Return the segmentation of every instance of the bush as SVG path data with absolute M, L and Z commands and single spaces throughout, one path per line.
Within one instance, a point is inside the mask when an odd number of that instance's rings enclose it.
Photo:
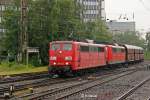
M 146 60 L 150 60 L 150 51 L 146 51 L 144 54 L 145 61 Z
M 41 60 L 37 57 L 39 56 L 30 56 L 29 60 L 29 64 L 33 65 L 34 66 L 40 66 L 41 65 L 39 60 Z

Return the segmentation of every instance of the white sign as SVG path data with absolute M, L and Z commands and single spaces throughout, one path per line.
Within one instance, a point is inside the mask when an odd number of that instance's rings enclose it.
M 27 52 L 30 53 L 35 53 L 39 52 L 39 48 L 35 47 L 29 47 L 28 49 L 27 47 Z

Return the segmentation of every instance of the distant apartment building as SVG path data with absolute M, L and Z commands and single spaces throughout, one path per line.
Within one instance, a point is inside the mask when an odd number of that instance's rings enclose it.
M 0 41 L 1 41 L 4 35 L 4 31 L 5 31 L 2 21 L 3 17 L 4 19 L 3 13 L 5 10 L 7 6 L 11 4 L 12 0 L 0 0 Z M 3 48 L 1 47 L 1 43 L 0 46 L 0 52 Z
M 4 32 L 2 22 L 2 20 L 4 16 L 3 17 L 3 12 L 4 12 L 7 6 L 11 4 L 12 0 L 0 0 L 0 33 L 3 33 Z
M 83 4 L 83 10 L 82 15 L 81 15 L 84 22 L 91 21 L 95 21 L 93 20 L 100 19 L 105 20 L 106 17 L 105 12 L 105 4 L 104 0 L 77 0 L 82 6 Z
M 133 21 L 122 22 L 120 21 L 112 20 L 108 22 L 106 22 L 109 30 L 110 31 L 113 33 L 120 33 L 131 32 L 135 32 L 135 22 Z

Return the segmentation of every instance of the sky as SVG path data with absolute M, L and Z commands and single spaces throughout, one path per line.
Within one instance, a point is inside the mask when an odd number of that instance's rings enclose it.
M 129 21 L 133 21 L 133 19 L 136 23 L 136 30 L 143 32 L 150 31 L 150 5 L 149 7 L 150 3 L 150 0 L 105 0 L 106 14 L 106 18 L 110 20 L 119 20 L 119 17 L 122 16 L 120 20 L 124 20 L 125 21 L 123 18 L 125 17 L 129 19 Z

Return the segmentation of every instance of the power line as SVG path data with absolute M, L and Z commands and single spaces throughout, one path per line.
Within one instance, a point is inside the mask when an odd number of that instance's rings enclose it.
M 139 0 L 140 2 L 146 10 L 150 12 L 150 8 L 146 6 L 143 0 Z

